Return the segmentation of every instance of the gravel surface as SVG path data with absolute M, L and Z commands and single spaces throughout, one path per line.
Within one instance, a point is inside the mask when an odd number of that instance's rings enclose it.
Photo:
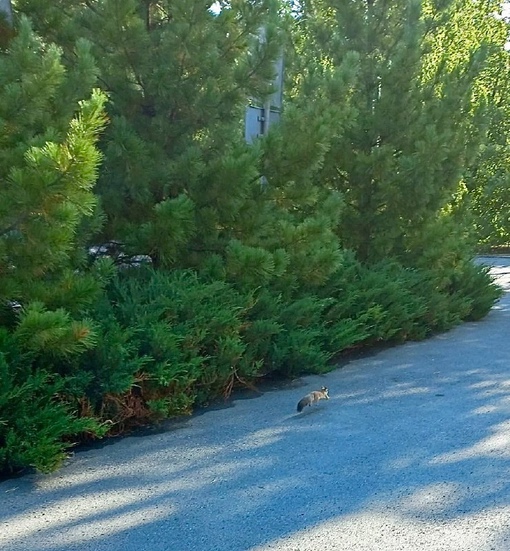
M 220 409 L 212 409 L 174 424 L 165 432 L 126 438 L 72 455 L 61 470 L 51 475 L 29 475 L 0 483 L 0 550 L 5 551 L 146 551 L 244 551 L 386 550 L 465 551 L 510 550 L 510 295 L 506 295 L 483 321 L 467 324 L 423 342 L 410 343 L 355 360 L 323 377 L 313 376 L 251 399 L 239 398 Z M 324 385 L 329 386 L 331 399 L 297 414 L 295 405 L 303 395 Z M 488 259 L 502 284 L 510 291 L 510 258 Z

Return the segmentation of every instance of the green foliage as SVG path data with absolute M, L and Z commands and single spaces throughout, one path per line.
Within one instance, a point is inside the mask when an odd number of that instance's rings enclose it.
M 426 297 L 420 296 L 419 288 L 422 276 L 393 262 L 384 262 L 368 267 L 359 263 L 351 255 L 331 280 L 330 284 L 321 292 L 335 299 L 327 315 L 329 322 L 334 326 L 339 322 L 340 333 L 333 342 L 341 346 L 347 329 L 347 336 L 356 330 L 354 343 L 404 340 L 408 338 L 419 338 L 423 336 L 422 331 L 430 331 L 430 327 L 423 327 L 421 322 L 427 303 Z
M 476 160 L 466 179 L 466 184 L 469 190 L 469 199 L 473 222 L 476 232 L 476 236 L 481 247 L 487 249 L 496 246 L 506 246 L 510 241 L 510 170 L 509 113 L 510 81 L 506 72 L 499 71 L 497 78 L 492 78 L 492 85 L 493 101 L 488 116 L 490 120 L 488 132 L 489 141 L 480 150 Z M 495 65 L 494 70 L 505 60 L 509 53 L 505 52 L 500 56 L 504 59 Z
M 51 374 L 41 370 L 29 375 L 21 382 L 17 382 L 2 353 L 0 357 L 0 374 L 3 385 L 0 394 L 0 472 L 13 472 L 31 466 L 43 472 L 49 472 L 59 467 L 67 455 L 66 451 L 71 444 L 67 439 L 73 436 L 78 437 L 82 432 L 94 433 L 98 436 L 105 433 L 92 418 L 78 419 L 69 406 L 59 399 L 59 394 L 66 388 L 62 380 L 55 380 Z
M 331 2 L 318 0 L 303 4 L 299 27 L 295 31 L 299 36 L 299 48 L 315 63 L 313 56 L 319 54 L 324 64 L 340 67 L 348 56 L 356 55 L 359 66 L 350 101 L 356 115 L 352 123 L 332 141 L 321 172 L 323 186 L 341 191 L 345 204 L 338 235 L 345 247 L 355 250 L 361 261 L 372 263 L 392 256 L 413 267 L 415 256 L 430 249 L 449 255 L 431 222 L 438 226 L 448 225 L 448 207 L 456 201 L 471 163 L 476 162 L 479 149 L 486 142 L 488 88 L 482 92 L 483 82 L 490 82 L 488 74 L 493 50 L 504 47 L 500 30 L 505 26 L 493 17 L 494 1 L 483 4 L 468 1 L 426 2 L 420 0 L 395 2 L 389 8 L 386 2 Z M 467 226 L 459 219 L 450 227 L 462 241 Z M 460 27 L 470 18 L 474 19 L 466 29 Z M 417 238 L 425 245 L 425 249 L 416 247 Z M 315 91 L 309 90 L 310 102 Z
M 470 113 L 476 115 L 470 130 L 470 141 L 474 138 L 478 141 L 478 147 L 471 150 L 464 160 L 464 180 L 468 191 L 463 198 L 468 204 L 471 215 L 468 219 L 477 240 L 484 248 L 509 242 L 508 153 L 508 113 L 510 85 L 508 71 L 504 69 L 508 63 L 508 19 L 502 16 L 503 3 L 493 0 L 481 3 L 459 0 L 453 4 L 434 39 L 429 52 L 429 59 L 434 66 L 442 57 L 450 67 L 456 67 L 457 72 L 462 71 L 473 80 Z M 480 61 L 483 56 L 483 62 L 480 70 Z
M 221 2 L 221 13 L 214 15 L 202 0 L 98 0 L 93 2 L 17 0 L 15 37 L 0 46 L 0 263 L 0 371 L 5 384 L 0 391 L 0 470 L 17 469 L 27 465 L 50 471 L 64 458 L 68 440 L 86 434 L 120 433 L 132 426 L 183 413 L 267 375 L 291 377 L 328 371 L 332 358 L 354 347 L 421 338 L 485 314 L 500 294 L 485 268 L 472 262 L 472 225 L 488 243 L 495 227 L 504 236 L 508 217 L 495 206 L 506 201 L 508 120 L 506 62 L 506 24 L 492 15 L 498 2 L 408 0 L 404 1 L 314 0 L 292 4 L 271 0 Z M 244 144 L 243 119 L 247 102 L 262 102 L 273 92 L 274 61 L 284 49 L 286 68 L 284 107 L 280 123 L 251 145 Z M 147 266 L 133 268 L 137 255 L 146 255 Z M 106 108 L 110 122 L 104 132 Z
M 62 309 L 47 311 L 42 304 L 33 302 L 26 310 L 22 316 L 16 330 L 16 336 L 22 342 L 25 349 L 33 354 L 53 356 L 60 359 L 68 358 L 94 346 L 95 342 L 95 334 L 89 323 L 85 321 L 73 321 L 68 312 Z
M 234 380 L 253 375 L 253 366 L 245 356 L 246 346 L 242 339 L 243 319 L 251 304 L 250 295 L 243 296 L 223 282 L 215 281 L 210 283 L 202 281 L 193 272 L 175 272 L 168 274 L 151 271 L 137 273 L 137 277 L 120 278 L 111 287 L 108 298 L 95 314 L 100 327 L 98 345 L 83 357 L 82 369 L 92 374 L 89 396 L 99 412 L 104 395 L 124 396 L 113 415 L 115 423 L 125 422 L 129 417 L 127 404 L 135 395 L 139 414 L 150 417 L 150 410 L 168 415 L 188 412 L 194 403 L 201 403 L 224 391 Z M 101 414 L 107 416 L 113 414 L 107 407 Z
M 22 314 L 17 328 L 11 335 L 4 330 L 0 330 L 0 379 L 2 383 L 0 391 L 0 472 L 15 472 L 31 465 L 43 472 L 48 472 L 58 467 L 66 456 L 66 451 L 72 444 L 70 438 L 77 438 L 84 433 L 102 436 L 107 431 L 91 418 L 78 418 L 75 409 L 81 394 L 73 395 L 75 381 L 68 377 L 63 377 L 54 371 L 55 356 L 60 354 L 68 361 L 82 350 L 92 346 L 84 326 L 71 337 L 68 333 L 69 320 L 62 313 L 44 312 L 38 305 Z
M 106 96 L 97 90 L 91 90 L 97 76 L 88 44 L 79 40 L 73 49 L 74 67 L 65 70 L 60 47 L 43 40 L 34 33 L 28 20 L 22 16 L 11 38 L 0 50 L 0 240 L 0 301 L 2 308 L 0 339 L 0 471 L 14 471 L 30 465 L 44 472 L 54 469 L 61 463 L 70 444 L 69 439 L 84 433 L 104 434 L 105 430 L 92 418 L 77 418 L 78 401 L 82 398 L 86 374 L 74 372 L 76 358 L 95 344 L 94 326 L 84 316 L 84 307 L 95 301 L 106 278 L 100 278 L 101 264 L 88 272 L 84 261 L 85 255 L 77 250 L 76 234 L 84 217 L 91 216 L 97 201 L 93 191 L 100 159 L 96 143 L 105 123 L 104 108 Z
M 313 296 L 306 296 L 287 304 L 283 304 L 277 319 L 282 326 L 282 330 L 274 341 L 270 355 L 268 359 L 274 371 L 287 377 L 294 376 L 304 373 L 320 373 L 329 370 L 327 363 L 331 355 L 324 345 L 324 340 L 327 335 L 327 331 L 321 318 L 327 301 L 321 300 Z
M 0 298 L 23 301 L 42 298 L 48 288 L 40 280 L 48 276 L 51 280 L 50 288 L 57 284 L 58 276 L 69 268 L 76 230 L 81 219 L 91 214 L 96 200 L 92 190 L 96 177 L 100 156 L 95 144 L 105 122 L 103 111 L 106 97 L 96 89 L 90 99 L 73 102 L 74 97 L 68 89 L 73 78 L 85 78 L 83 65 L 87 65 L 83 58 L 90 55 L 83 47 L 77 53 L 76 69 L 66 74 L 59 49 L 53 45 L 45 45 L 32 31 L 28 20 L 21 19 L 17 36 L 9 43 L 9 50 L 0 55 L 0 124 L 2 128 L 0 143 L 0 176 L 3 183 L 0 193 L 0 259 L 4 269 L 0 271 Z
M 259 366 L 259 374 L 270 374 L 288 377 L 296 376 L 303 373 L 319 373 L 327 370 L 327 361 L 332 357 L 325 345 L 325 338 L 328 333 L 322 318 L 328 302 L 310 294 L 296 299 L 286 298 L 281 294 L 265 290 L 257 293 L 257 299 L 250 312 L 244 337 L 247 344 L 247 351 Z
M 18 3 L 19 9 L 32 17 L 40 33 L 61 45 L 66 53 L 73 47 L 77 37 L 86 37 L 90 42 L 101 76 L 101 82 L 112 100 L 108 107 L 111 122 L 103 137 L 104 162 L 97 187 L 107 217 L 102 239 L 120 241 L 129 253 L 150 255 L 155 266 L 167 268 L 203 265 L 211 253 L 222 253 L 232 238 L 239 238 L 244 221 L 257 224 L 264 219 L 264 209 L 258 211 L 256 183 L 260 175 L 256 150 L 244 144 L 241 121 L 249 98 L 261 98 L 271 91 L 273 63 L 280 51 L 281 39 L 278 24 L 278 1 L 230 2 L 215 16 L 202 0 L 165 0 L 141 3 L 134 0 L 105 0 L 86 5 L 62 0 L 51 7 L 36 0 L 24 0 Z M 265 41 L 259 40 L 262 26 L 265 30 Z
M 460 311 L 459 320 L 478 320 L 484 317 L 497 300 L 502 296 L 503 292 L 501 288 L 495 284 L 493 279 L 489 272 L 489 267 L 476 264 L 473 262 L 463 262 L 458 265 L 452 274 L 449 290 L 451 295 L 466 303 L 464 311 Z

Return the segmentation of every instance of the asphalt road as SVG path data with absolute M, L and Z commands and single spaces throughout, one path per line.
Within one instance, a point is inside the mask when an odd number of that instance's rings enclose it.
M 267 392 L 254 399 L 237 399 L 226 407 L 190 417 L 167 432 L 140 437 L 129 437 L 97 449 L 76 453 L 59 472 L 51 475 L 30 475 L 0 483 L 0 550 L 5 551 L 189 551 L 268 551 L 392 550 L 510 551 L 510 294 L 506 295 L 483 321 L 463 325 L 450 332 L 423 342 L 405 344 L 355 361 L 323 377 L 309 377 L 286 388 Z M 324 384 L 330 388 L 331 399 L 296 415 L 296 403 L 304 394 Z M 492 260 L 501 283 L 510 291 L 510 259 Z

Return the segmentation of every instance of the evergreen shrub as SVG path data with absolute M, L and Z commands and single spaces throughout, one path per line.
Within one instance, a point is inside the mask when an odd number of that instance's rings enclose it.
M 242 295 L 223 281 L 204 282 L 192 271 L 175 271 L 168 273 L 150 270 L 140 270 L 136 275 L 118 277 L 109 288 L 108 301 L 103 302 L 94 314 L 100 327 L 98 345 L 82 358 L 82 368 L 93 375 L 87 394 L 95 412 L 112 420 L 120 431 L 125 424 L 190 412 L 193 405 L 201 404 L 220 394 L 237 382 L 257 374 L 257 364 L 249 358 L 243 336 L 246 313 L 254 303 L 251 294 Z
M 333 368 L 332 358 L 355 347 L 423 338 L 433 332 L 447 329 L 464 319 L 477 319 L 485 314 L 501 293 L 491 281 L 486 267 L 467 262 L 447 279 L 438 279 L 432 271 L 405 268 L 393 260 L 366 267 L 346 252 L 342 266 L 320 287 L 295 289 L 288 295 L 270 286 L 240 290 L 227 281 L 204 279 L 191 270 L 159 271 L 145 268 L 124 273 L 113 280 L 88 314 L 92 321 L 75 321 L 63 310 L 49 311 L 37 302 L 21 312 L 12 331 L 4 330 L 0 336 L 0 367 L 3 384 L 0 394 L 0 471 L 14 471 L 31 465 L 45 472 L 60 466 L 72 439 L 120 433 L 132 426 L 186 413 L 223 395 L 227 396 L 235 386 L 252 385 L 261 377 L 294 377 L 307 373 L 323 373 Z
M 60 465 L 67 455 L 67 450 L 72 444 L 72 439 L 78 440 L 86 433 L 97 436 L 103 436 L 107 430 L 91 417 L 78 418 L 76 409 L 82 389 L 73 376 L 61 376 L 56 369 L 61 360 L 72 363 L 72 358 L 91 343 L 85 323 L 81 327 L 81 332 L 70 337 L 68 318 L 56 315 L 52 312 L 45 312 L 37 307 L 21 314 L 21 320 L 16 330 L 9 334 L 4 328 L 0 332 L 0 439 L 0 472 L 13 472 L 28 467 L 34 467 L 43 472 L 52 471 Z M 32 332 L 25 331 L 29 326 Z
M 80 357 L 82 373 L 88 373 L 87 398 L 95 415 L 113 422 L 113 431 L 122 431 L 128 426 L 186 413 L 220 396 L 228 396 L 235 386 L 252 385 L 261 377 L 293 377 L 306 373 L 323 373 L 333 368 L 332 358 L 355 347 L 424 338 L 434 332 L 445 330 L 465 319 L 473 319 L 487 312 L 499 295 L 499 289 L 491 283 L 486 268 L 470 264 L 465 266 L 447 288 L 441 288 L 433 272 L 403 267 L 395 261 L 382 262 L 372 266 L 363 265 L 346 252 L 343 264 L 324 286 L 317 288 L 302 288 L 289 294 L 282 293 L 277 285 L 247 289 L 243 282 L 241 290 L 226 281 L 206 279 L 189 270 L 161 271 L 148 269 L 122 275 L 114 281 L 92 315 L 99 326 L 96 346 Z

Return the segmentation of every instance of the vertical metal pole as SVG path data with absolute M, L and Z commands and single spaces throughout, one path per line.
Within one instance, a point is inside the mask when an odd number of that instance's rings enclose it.
M 269 98 L 264 102 L 263 111 L 263 117 L 264 117 L 262 129 L 262 135 L 266 135 L 268 134 L 271 121 L 270 119 L 271 117 L 271 99 Z

